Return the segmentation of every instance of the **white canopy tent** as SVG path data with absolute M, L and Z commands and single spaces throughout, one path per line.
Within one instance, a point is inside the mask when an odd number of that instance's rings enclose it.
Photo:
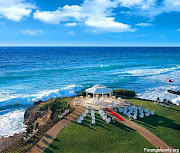
M 104 94 L 109 94 L 111 98 L 112 94 L 113 91 L 112 90 L 102 85 L 99 84 L 95 85 L 93 87 L 86 89 L 86 97 L 88 94 L 89 93 L 93 94 L 93 99 L 95 94 L 102 95 L 102 98 Z

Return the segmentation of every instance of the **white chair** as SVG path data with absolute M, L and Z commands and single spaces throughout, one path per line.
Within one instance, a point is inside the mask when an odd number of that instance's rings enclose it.
M 137 111 L 134 111 L 133 114 L 137 116 L 138 112 L 137 114 Z
M 86 117 L 86 113 L 84 111 L 83 116 L 84 117 Z
M 148 108 L 147 108 L 143 110 L 145 111 L 143 112 L 148 112 Z
M 131 109 L 128 111 L 131 113 L 133 113 L 133 110 Z
M 154 115 L 154 110 L 150 111 L 150 114 L 153 115 Z
M 82 116 L 80 116 L 80 120 L 83 120 L 85 118 Z
M 137 115 L 133 115 L 133 119 L 137 120 L 135 119 L 137 119 Z
M 137 109 L 140 110 L 143 108 L 140 106 L 138 106 Z
M 130 117 L 128 116 L 130 116 L 130 112 L 129 112 L 125 114 L 127 115 L 126 116 Z
M 140 114 L 139 115 L 140 118 L 144 118 L 144 113 L 142 113 Z
M 85 113 L 88 114 L 89 113 L 88 109 L 85 109 Z
M 90 111 L 92 112 L 90 113 L 95 113 L 94 109 Z
M 77 123 L 81 124 L 79 123 L 82 123 L 82 121 L 83 120 L 79 119 L 78 118 Z
M 104 121 L 105 119 L 106 121 L 107 116 L 105 115 L 102 117 Z
M 95 120 L 95 116 L 92 116 L 92 120 Z
M 139 113 L 142 114 L 143 112 L 143 110 L 139 110 Z
M 131 106 L 129 106 L 128 105 L 127 110 L 130 110 L 131 108 Z
M 139 111 L 138 110 L 136 106 L 133 110 L 135 112 Z
M 119 112 L 122 113 L 123 112 L 123 108 L 119 108 Z
M 150 114 L 151 113 L 147 112 L 146 111 L 145 116 L 149 116 Z
M 124 110 L 123 113 L 124 115 L 128 112 Z
M 111 122 L 111 118 L 107 117 L 109 118 L 106 118 L 106 122 L 109 123 Z
M 95 120 L 92 120 L 92 124 L 95 124 Z

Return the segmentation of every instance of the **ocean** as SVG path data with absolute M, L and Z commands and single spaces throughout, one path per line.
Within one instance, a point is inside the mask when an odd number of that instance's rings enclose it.
M 110 88 L 118 88 L 131 89 L 136 91 L 139 98 L 154 100 L 159 96 L 162 101 L 164 97 L 175 103 L 180 103 L 180 96 L 171 94 L 167 92 L 168 89 L 179 90 L 180 88 L 180 48 L 176 47 L 96 47 L 0 47 L 0 135 L 5 137 L 25 131 L 25 125 L 23 124 L 24 112 L 27 107 L 33 104 L 34 101 L 41 100 L 46 100 L 50 98 L 57 97 L 74 96 L 78 92 L 87 87 L 100 83 Z M 170 79 L 174 81 L 171 83 L 167 82 Z

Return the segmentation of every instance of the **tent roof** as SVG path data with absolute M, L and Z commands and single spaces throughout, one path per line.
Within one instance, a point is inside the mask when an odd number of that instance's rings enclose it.
M 93 86 L 93 87 L 86 89 L 87 94 L 88 93 L 97 94 L 105 94 L 110 93 L 113 91 L 110 89 L 105 87 L 105 86 L 98 84 L 96 85 Z

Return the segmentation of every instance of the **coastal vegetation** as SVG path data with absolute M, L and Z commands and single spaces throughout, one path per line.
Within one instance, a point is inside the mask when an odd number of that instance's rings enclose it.
M 82 124 L 79 124 L 75 121 L 72 122 L 58 134 L 56 138 L 44 152 L 46 153 L 57 152 L 74 152 L 78 153 L 83 151 L 84 153 L 89 152 L 110 152 L 114 153 L 118 152 L 135 153 L 144 152 L 143 148 L 154 148 L 151 144 L 134 130 L 120 123 L 116 122 L 107 123 L 102 119 L 98 113 L 96 113 L 96 124 L 94 125 L 91 124 L 91 118 L 90 114 L 83 120 Z M 142 106 L 142 108 L 149 108 L 149 110 L 155 110 L 155 115 L 148 117 L 144 117 L 143 119 L 133 120 L 138 124 L 146 128 L 150 131 L 156 135 L 166 143 L 174 148 L 178 148 L 180 142 L 179 138 L 180 132 L 180 121 L 179 117 L 180 107 L 175 106 L 171 105 L 169 108 L 160 105 L 159 103 L 156 104 L 151 101 L 137 99 L 135 98 L 130 98 L 131 96 L 135 96 L 135 92 L 118 89 L 113 92 L 119 95 L 129 95 L 126 100 L 137 106 Z M 50 99 L 45 102 L 40 101 L 35 103 L 32 110 L 35 110 L 35 113 L 44 112 L 42 113 L 46 115 L 49 110 L 52 112 L 50 117 L 46 124 L 41 125 L 41 123 L 36 120 L 31 120 L 30 118 L 38 115 L 33 115 L 34 112 L 29 109 L 25 112 L 27 126 L 26 135 L 31 135 L 30 139 L 26 141 L 23 139 L 19 140 L 2 151 L 2 153 L 11 152 L 18 152 L 24 153 L 28 151 L 34 145 L 38 142 L 51 127 L 64 118 L 64 115 L 67 109 L 71 112 L 73 111 L 68 104 L 69 101 L 73 99 L 73 97 L 67 97 L 65 98 L 58 98 Z M 33 129 L 38 131 L 34 134 Z M 168 102 L 165 99 L 164 102 Z
M 115 89 L 114 91 L 113 89 L 113 94 L 118 97 L 135 97 L 136 96 L 136 92 L 132 90 L 122 89 Z
M 65 110 L 69 108 L 68 101 L 72 100 L 72 97 L 67 97 L 63 98 L 59 98 L 49 99 L 48 101 L 42 102 L 37 102 L 33 105 L 35 106 L 28 107 L 33 109 L 27 109 L 25 114 L 26 118 L 25 120 L 27 125 L 27 128 L 23 138 L 17 141 L 17 142 L 10 145 L 8 147 L 1 151 L 3 153 L 11 152 L 16 153 L 24 153 L 31 149 L 33 145 L 35 145 L 44 135 L 50 128 L 62 119 L 63 118 L 59 118 L 58 115 L 62 114 Z M 50 117 L 46 124 L 42 124 L 41 122 L 37 122 L 37 116 L 39 115 L 39 111 L 42 112 L 42 113 L 45 117 L 48 111 L 49 110 L 53 111 L 52 112 Z M 70 113 L 72 111 L 74 111 L 70 109 Z
M 115 89 L 114 91 L 113 89 L 113 94 L 118 97 L 132 97 L 132 98 L 136 96 L 136 92 L 132 90 L 122 89 Z M 80 92 L 79 95 L 80 96 L 86 96 L 86 94 L 85 90 L 84 90 Z

